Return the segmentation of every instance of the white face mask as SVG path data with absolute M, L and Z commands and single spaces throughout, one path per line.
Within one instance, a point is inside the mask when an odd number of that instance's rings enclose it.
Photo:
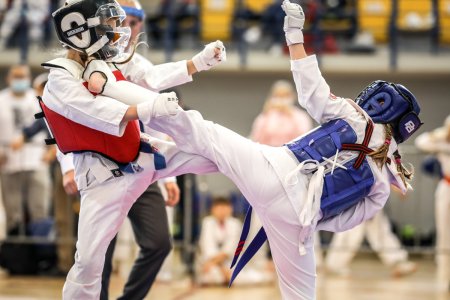
M 10 87 L 13 92 L 18 93 L 23 93 L 27 91 L 31 86 L 31 82 L 30 79 L 12 79 L 11 82 Z

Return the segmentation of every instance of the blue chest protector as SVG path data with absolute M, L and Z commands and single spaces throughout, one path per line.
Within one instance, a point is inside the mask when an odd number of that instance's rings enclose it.
M 343 163 L 343 165 L 346 169 L 338 168 L 331 172 L 325 172 L 323 188 L 320 207 L 322 214 L 322 220 L 333 217 L 337 215 L 361 201 L 367 196 L 374 182 L 374 177 L 366 158 L 366 155 L 373 151 L 368 146 L 373 130 L 373 124 L 371 120 L 368 120 L 365 136 L 362 144 L 356 144 L 357 136 L 354 130 L 347 122 L 341 119 L 337 119 L 324 124 L 307 135 L 286 145 L 291 152 L 293 153 L 300 163 L 308 160 L 312 160 L 322 163 L 327 159 L 332 160 L 336 154 L 342 150 L 347 150 L 359 152 L 358 156 L 350 160 Z M 267 239 L 265 231 L 262 227 L 249 245 L 239 261 L 238 260 L 247 238 L 250 226 L 252 207 L 250 206 L 245 219 L 243 229 L 238 246 L 235 253 L 231 267 L 232 268 L 236 265 L 230 280 L 230 286 L 238 274 L 246 264 L 253 256 Z
M 368 195 L 370 189 L 374 182 L 374 177 L 367 161 L 364 157 L 362 162 L 356 165 L 359 156 L 343 164 L 348 169 L 336 168 L 333 173 L 327 172 L 324 177 L 324 183 L 320 208 L 324 219 L 332 217 L 355 205 L 362 200 Z M 344 120 L 340 119 L 328 122 L 309 134 L 302 138 L 286 145 L 301 163 L 306 160 L 314 160 L 320 163 L 324 162 L 324 158 L 332 159 L 336 155 L 336 151 L 347 150 L 346 145 L 355 145 L 357 138 L 356 134 L 352 127 Z

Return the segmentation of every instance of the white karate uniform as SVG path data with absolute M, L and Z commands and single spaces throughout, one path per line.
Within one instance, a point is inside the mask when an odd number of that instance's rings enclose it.
M 199 154 L 209 159 L 218 167 L 219 171 L 230 178 L 238 187 L 253 207 L 260 218 L 268 237 L 279 278 L 279 283 L 283 299 L 315 299 L 315 263 L 311 235 L 314 230 L 341 231 L 347 230 L 374 216 L 384 205 L 389 196 L 391 183 L 395 184 L 405 193 L 406 189 L 392 164 L 381 169 L 368 157 L 368 161 L 374 176 L 374 183 L 367 197 L 356 205 L 332 218 L 322 221 L 320 212 L 315 215 L 308 214 L 311 204 L 308 200 L 308 188 L 317 197 L 321 196 L 323 178 L 313 175 L 311 180 L 300 172 L 297 173 L 297 183 L 287 182 L 286 177 L 300 164 L 286 147 L 273 147 L 257 144 L 221 126 L 209 121 L 205 121 L 198 111 L 180 111 L 170 116 L 161 116 L 150 119 L 149 126 L 172 137 L 179 148 L 188 153 Z M 292 61 L 291 65 L 300 103 L 317 122 L 322 123 L 335 119 L 345 119 L 357 133 L 357 143 L 361 143 L 364 137 L 367 123 L 365 117 L 345 99 L 336 97 L 330 94 L 330 89 L 321 75 L 315 55 L 303 59 Z M 369 147 L 375 149 L 381 146 L 385 141 L 384 127 L 376 123 Z M 313 222 L 306 227 L 300 221 L 300 213 L 306 211 L 307 216 L 313 218 Z M 121 94 L 106 88 L 103 94 L 113 96 L 118 100 L 127 101 L 120 98 Z M 392 153 L 398 148 L 393 140 L 389 150 L 389 156 L 393 159 Z M 342 155 L 350 154 L 346 151 L 341 151 L 338 158 Z M 307 253 L 299 255 L 305 248 Z
M 73 154 L 75 177 L 81 196 L 81 204 L 79 220 L 77 248 L 74 265 L 68 274 L 63 291 L 63 299 L 97 300 L 100 294 L 102 273 L 107 247 L 126 217 L 129 210 L 134 202 L 151 183 L 162 178 L 188 173 L 209 173 L 217 171 L 217 167 L 210 161 L 198 155 L 188 154 L 177 149 L 173 143 L 149 137 L 151 142 L 165 157 L 168 166 L 164 170 L 155 171 L 153 155 L 141 153 L 136 162 L 143 168 L 142 172 L 133 174 L 125 173 L 120 177 L 114 177 L 111 171 L 111 161 L 97 154 L 89 152 Z M 125 126 L 121 121 L 129 106 L 102 95 L 94 96 L 83 86 L 81 77 L 84 67 L 71 60 L 66 60 L 66 67 L 70 72 L 61 68 L 50 68 L 49 80 L 44 91 L 43 101 L 50 109 L 71 120 L 97 130 L 117 136 L 123 134 Z M 185 61 L 156 66 L 149 70 L 146 64 L 137 56 L 127 65 L 120 66 L 125 77 L 129 80 L 145 86 L 159 82 L 158 90 L 169 84 L 168 77 L 172 78 L 180 84 L 192 80 L 188 74 Z M 157 95 L 149 91 L 152 99 Z
M 415 141 L 416 146 L 423 151 L 436 154 L 441 166 L 444 175 L 447 179 L 442 179 L 438 185 L 435 194 L 435 207 L 436 229 L 437 240 L 436 241 L 436 257 L 438 281 L 443 284 L 447 289 L 450 282 L 450 184 L 449 180 L 450 176 L 450 143 L 446 141 L 447 135 L 450 129 L 443 127 L 430 132 L 421 134 Z
M 392 232 L 390 223 L 388 218 L 384 212 L 380 211 L 371 219 L 348 231 L 337 233 L 334 235 L 327 254 L 326 263 L 327 268 L 338 273 L 348 271 L 349 265 L 364 240 L 365 236 L 372 249 L 377 253 L 384 264 L 388 266 L 392 266 L 398 263 L 406 262 L 408 258 L 408 252 L 402 248 L 401 244 L 396 235 Z

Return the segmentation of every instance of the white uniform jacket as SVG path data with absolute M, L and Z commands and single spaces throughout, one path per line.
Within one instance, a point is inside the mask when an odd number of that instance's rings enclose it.
M 362 143 L 367 123 L 363 115 L 359 112 L 348 102 L 353 100 L 336 97 L 330 92 L 330 88 L 321 74 L 316 57 L 314 55 L 303 59 L 291 61 L 291 68 L 299 97 L 299 103 L 313 118 L 317 122 L 322 124 L 335 119 L 343 119 L 350 124 L 358 136 L 357 143 Z M 364 221 L 373 217 L 385 204 L 390 194 L 390 184 L 396 185 L 404 194 L 407 189 L 398 175 L 394 163 L 380 169 L 371 158 L 367 157 L 373 173 L 375 181 L 367 197 L 355 206 L 334 217 L 318 223 L 316 230 L 323 230 L 335 232 L 344 231 L 354 227 Z M 273 148 L 268 147 L 263 150 L 266 158 L 275 169 L 297 214 L 299 214 L 302 208 L 300 199 L 306 199 L 307 189 L 300 189 L 295 185 L 289 185 L 286 181 L 286 175 L 291 171 L 293 157 L 274 155 Z M 375 124 L 373 133 L 368 148 L 377 149 L 385 142 L 384 127 L 379 124 Z M 392 140 L 389 151 L 389 157 L 394 161 L 392 154 L 397 150 L 397 144 Z M 321 217 L 319 213 L 317 220 Z
M 50 70 L 49 81 L 44 91 L 43 100 L 47 107 L 61 115 L 76 122 L 91 128 L 114 135 L 119 136 L 123 133 L 126 125 L 120 122 L 129 106 L 110 98 L 102 95 L 93 96 L 83 85 L 82 74 L 85 68 L 73 60 L 59 58 L 46 63 Z M 116 64 L 127 80 L 137 84 L 155 92 L 192 81 L 192 77 L 188 73 L 186 61 L 162 64 L 155 66 L 139 54 L 135 54 L 132 60 L 124 65 Z M 84 164 L 78 164 L 76 179 L 78 187 L 82 189 L 86 184 L 83 174 L 87 173 L 87 166 L 102 180 L 108 180 L 111 176 L 109 160 L 95 154 L 93 159 L 91 153 L 84 153 L 69 155 L 65 157 L 60 152 L 58 156 L 63 174 L 74 168 L 73 164 L 77 165 L 77 161 L 84 160 Z M 98 159 L 103 162 L 98 165 Z

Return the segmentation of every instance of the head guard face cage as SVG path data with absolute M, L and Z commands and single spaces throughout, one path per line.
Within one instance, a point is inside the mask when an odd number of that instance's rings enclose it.
M 130 35 L 130 29 L 127 27 L 119 27 L 121 22 L 125 19 L 126 15 L 118 3 L 114 0 L 82 0 L 78 1 L 73 1 L 56 11 L 52 14 L 58 38 L 63 45 L 91 56 L 92 55 L 99 59 L 111 61 L 120 57 L 123 53 L 128 43 Z M 112 27 L 110 19 L 116 19 L 116 24 Z
M 365 110 L 375 123 L 390 124 L 393 126 L 393 132 L 395 140 L 399 143 L 406 141 L 414 132 L 418 130 L 423 123 L 419 120 L 420 107 L 416 99 L 412 93 L 402 85 L 379 80 L 374 82 L 364 89 L 358 96 L 355 101 L 357 104 Z

